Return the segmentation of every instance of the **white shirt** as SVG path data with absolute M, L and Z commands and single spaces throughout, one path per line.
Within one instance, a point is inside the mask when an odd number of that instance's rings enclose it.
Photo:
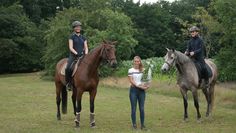
M 131 76 L 133 79 L 136 85 L 141 85 L 141 81 L 143 74 L 143 73 L 138 70 L 140 69 L 130 68 L 128 71 L 128 76 Z

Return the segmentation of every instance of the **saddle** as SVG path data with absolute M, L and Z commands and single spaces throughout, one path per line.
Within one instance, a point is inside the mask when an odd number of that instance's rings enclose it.
M 77 70 L 78 66 L 79 65 L 81 61 L 80 62 L 81 58 L 77 59 L 79 60 L 74 60 L 72 64 L 71 65 L 70 70 L 71 68 L 72 74 L 71 76 L 72 78 Z M 65 76 L 65 70 L 68 63 L 66 62 L 67 63 L 63 64 L 62 68 L 60 73 L 62 73 L 60 74 Z
M 201 79 L 204 79 L 204 74 L 205 76 L 204 72 L 203 67 L 199 62 L 194 62 L 194 63 L 196 67 L 198 72 L 199 79 L 201 82 Z M 206 62 L 205 66 L 206 65 L 207 72 L 208 74 L 208 78 L 212 77 L 213 76 L 212 71 L 208 64 Z

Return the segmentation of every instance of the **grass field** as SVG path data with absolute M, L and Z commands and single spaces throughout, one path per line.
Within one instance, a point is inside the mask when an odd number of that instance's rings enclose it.
M 212 118 L 205 118 L 206 102 L 202 93 L 199 90 L 200 100 L 200 111 L 203 117 L 201 123 L 198 123 L 196 119 L 196 112 L 191 98 L 191 94 L 189 93 L 189 122 L 183 122 L 183 105 L 181 97 L 174 80 L 167 84 L 168 81 L 153 81 L 152 87 L 147 91 L 145 109 L 145 121 L 148 131 L 132 130 L 130 119 L 130 105 L 128 95 L 128 83 L 126 78 L 112 78 L 102 79 L 99 86 L 95 104 L 96 123 L 97 127 L 94 129 L 90 129 L 89 124 L 89 100 L 88 93 L 83 94 L 81 118 L 81 128 L 79 129 L 74 128 L 74 118 L 69 95 L 68 114 L 62 116 L 62 121 L 57 121 L 56 116 L 55 87 L 53 82 L 40 79 L 40 75 L 37 73 L 33 73 L 29 74 L 0 75 L 0 133 L 67 133 L 86 132 L 111 133 L 115 132 L 120 133 L 132 132 L 175 133 L 236 133 L 236 87 L 235 83 L 217 84 L 216 89 L 215 103 Z M 139 124 L 139 117 L 137 117 L 138 122 Z

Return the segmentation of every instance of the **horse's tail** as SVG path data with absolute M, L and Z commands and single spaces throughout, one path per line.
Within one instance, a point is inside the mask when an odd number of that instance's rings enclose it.
M 211 84 L 210 88 L 209 89 L 209 95 L 211 103 L 210 110 L 211 111 L 212 111 L 214 106 L 215 92 L 215 87 L 216 81 L 213 81 Z
M 211 103 L 210 110 L 212 111 L 214 105 L 215 93 L 215 85 L 217 81 L 218 74 L 218 70 L 216 65 L 215 64 L 212 60 L 209 60 L 209 66 L 211 67 L 212 73 L 212 83 L 211 81 L 209 90 Z
M 61 92 L 62 100 L 62 113 L 65 114 L 67 113 L 67 95 L 68 95 L 65 85 L 62 89 L 62 94 Z

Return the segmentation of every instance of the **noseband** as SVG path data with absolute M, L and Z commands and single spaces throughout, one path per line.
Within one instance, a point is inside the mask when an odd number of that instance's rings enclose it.
M 170 68 L 171 66 L 171 64 L 166 61 L 165 62 Z
M 166 61 L 165 62 L 168 66 L 169 67 L 170 67 L 171 69 L 172 65 L 173 67 L 176 62 L 176 58 L 173 58 L 175 59 L 171 62 L 173 63 L 170 63 Z

